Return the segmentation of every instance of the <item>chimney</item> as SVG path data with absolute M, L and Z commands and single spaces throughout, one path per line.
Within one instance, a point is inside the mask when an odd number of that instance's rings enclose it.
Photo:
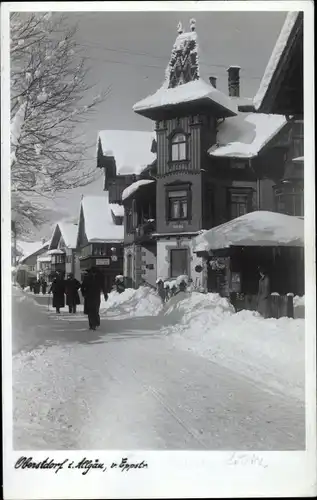
M 240 95 L 240 78 L 239 73 L 241 68 L 238 66 L 230 66 L 227 71 L 228 71 L 228 82 L 229 96 L 232 97 L 239 97 Z
M 210 76 L 209 79 L 211 85 L 215 88 L 216 88 L 217 77 L 213 76 Z

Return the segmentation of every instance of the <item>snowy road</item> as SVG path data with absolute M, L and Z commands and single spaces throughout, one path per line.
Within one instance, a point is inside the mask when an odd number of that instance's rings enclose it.
M 150 317 L 121 320 L 102 319 L 100 331 L 88 332 L 86 318 L 80 315 L 71 318 L 65 311 L 61 316 L 47 310 L 46 299 L 37 299 L 42 305 L 36 304 L 33 298 L 14 288 L 13 293 L 13 315 L 14 449 L 151 449 L 226 450 L 230 449 L 249 450 L 292 450 L 304 448 L 304 407 L 298 400 L 259 386 L 250 380 L 192 352 L 177 349 L 169 336 L 159 334 L 159 319 Z

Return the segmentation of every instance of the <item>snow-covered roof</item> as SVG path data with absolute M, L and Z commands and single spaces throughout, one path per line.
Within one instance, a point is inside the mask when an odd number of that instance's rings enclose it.
M 18 244 L 23 253 L 23 255 L 19 262 L 22 263 L 28 258 L 40 251 L 45 249 L 49 247 L 50 241 L 49 239 L 48 241 L 44 242 L 44 245 L 41 241 L 39 242 L 30 242 L 18 241 Z
M 123 201 L 129 197 L 138 190 L 141 186 L 155 182 L 153 181 L 155 180 L 142 179 L 133 183 L 125 189 L 124 190 L 122 193 L 122 199 Z
M 236 157 L 251 158 L 257 155 L 261 150 L 281 129 L 286 123 L 286 118 L 281 115 L 271 115 L 256 113 L 239 113 L 237 116 L 228 118 L 220 124 L 218 129 L 217 140 L 219 147 L 213 145 L 208 151 L 210 155 L 224 157 Z
M 40 262 L 51 262 L 51 256 L 49 255 L 46 255 L 38 257 L 37 261 L 38 260 Z
M 89 242 L 103 242 L 110 241 L 108 242 L 122 241 L 124 237 L 124 229 L 123 225 L 115 225 L 111 214 L 111 210 L 108 196 L 108 192 L 104 192 L 104 194 L 100 196 L 84 196 L 81 201 L 81 205 L 83 212 L 86 236 Z
M 100 139 L 102 151 L 104 156 L 114 156 L 116 164 L 117 175 L 125 175 L 134 174 L 138 175 L 144 168 L 155 160 L 155 154 L 151 152 L 152 143 L 156 138 L 155 132 L 128 130 L 103 130 L 99 132 L 97 144 L 99 144 L 99 139 Z
M 124 207 L 122 205 L 116 204 L 109 204 L 110 208 L 114 215 L 114 216 L 119 217 L 123 217 L 124 215 Z
M 256 211 L 244 215 L 219 226 L 203 232 L 193 240 L 193 244 L 194 252 L 201 252 L 226 248 L 233 246 L 304 246 L 304 221 L 298 217 L 285 215 L 280 213 L 265 211 Z
M 74 249 L 76 246 L 78 227 L 76 224 L 68 222 L 63 222 L 63 221 L 59 223 L 61 234 L 65 243 L 66 247 Z
M 49 255 L 63 255 L 65 252 L 63 250 L 59 249 L 54 249 L 50 250 L 46 253 Z
M 272 80 L 274 74 L 278 66 L 280 60 L 285 50 L 287 45 L 294 26 L 300 12 L 288 12 L 283 26 L 272 53 L 261 81 L 260 86 L 256 95 L 254 98 L 254 104 L 256 109 L 259 109 L 261 105 Z
M 231 115 L 236 115 L 238 111 L 235 103 L 230 98 L 220 91 L 215 88 L 210 84 L 200 78 L 174 88 L 168 88 L 164 85 L 154 94 L 138 102 L 133 107 L 134 112 L 141 112 L 148 109 L 154 109 L 162 107 L 168 107 L 177 105 L 181 103 L 187 103 L 205 99 L 210 101 L 229 111 Z
M 78 225 L 75 224 L 71 222 L 61 221 L 55 225 L 55 226 L 51 240 L 50 247 L 51 247 L 55 238 L 55 235 L 59 227 L 59 229 L 62 237 L 64 241 L 66 247 L 72 249 L 76 248 Z

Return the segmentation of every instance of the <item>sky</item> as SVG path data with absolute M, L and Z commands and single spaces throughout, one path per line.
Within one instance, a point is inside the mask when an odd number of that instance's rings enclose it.
M 240 79 L 240 95 L 244 97 L 254 97 L 286 16 L 286 12 L 181 12 L 76 12 L 67 14 L 69 25 L 78 24 L 76 37 L 90 70 L 87 82 L 96 86 L 91 92 L 92 97 L 110 86 L 112 90 L 110 95 L 87 120 L 81 127 L 87 143 L 87 166 L 96 166 L 96 140 L 99 130 L 110 129 L 152 130 L 153 124 L 150 120 L 135 114 L 131 108 L 136 102 L 155 92 L 163 84 L 164 74 L 177 33 L 177 25 L 181 20 L 184 31 L 189 30 L 189 19 L 195 18 L 200 50 L 200 76 L 207 80 L 209 76 L 217 76 L 217 88 L 228 94 L 227 68 L 231 65 L 241 66 Z M 102 172 L 96 170 L 97 179 L 88 186 L 64 193 L 56 199 L 56 207 L 72 217 L 78 217 L 81 194 L 102 194 L 103 186 Z M 44 226 L 40 232 L 41 237 L 49 234 L 49 226 Z

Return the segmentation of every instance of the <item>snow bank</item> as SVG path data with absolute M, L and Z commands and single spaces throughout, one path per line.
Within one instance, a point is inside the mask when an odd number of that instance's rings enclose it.
M 292 396 L 304 400 L 305 353 L 304 344 L 304 320 L 284 318 L 278 319 L 264 319 L 258 313 L 251 311 L 242 311 L 235 314 L 232 306 L 225 298 L 221 298 L 218 294 L 204 294 L 195 293 L 189 294 L 180 294 L 170 300 L 165 315 L 170 316 L 178 312 L 179 316 L 178 324 L 166 328 L 164 333 L 173 333 L 174 342 L 183 349 L 192 351 L 244 376 L 251 378 L 255 383 L 264 384 L 267 390 L 287 392 Z
M 123 190 L 122 195 L 122 201 L 123 201 L 128 198 L 140 188 L 140 187 L 154 182 L 154 180 L 142 179 L 133 183 L 129 186 Z
M 127 130 L 103 130 L 99 132 L 97 144 L 99 144 L 99 139 L 104 156 L 114 156 L 116 164 L 117 175 L 139 174 L 144 168 L 155 160 L 155 155 L 151 150 L 152 144 L 156 137 L 155 132 Z
M 281 115 L 272 115 L 252 113 L 239 113 L 238 116 L 227 118 L 223 123 L 219 125 L 219 130 L 217 136 L 218 147 L 212 146 L 208 152 L 211 156 L 228 157 L 234 157 L 251 158 L 257 155 L 262 149 L 282 128 L 286 123 L 286 118 Z
M 199 252 L 227 248 L 233 245 L 238 246 L 304 246 L 304 221 L 297 217 L 266 211 L 255 211 L 234 219 L 226 223 L 203 232 L 196 237 L 193 241 L 194 252 Z
M 259 109 L 267 91 L 280 60 L 283 53 L 285 49 L 292 32 L 294 26 L 300 12 L 293 11 L 288 13 L 285 21 L 275 46 L 270 58 L 263 77 L 258 91 L 254 99 L 254 104 L 256 109 Z
M 85 224 L 85 230 L 88 241 L 91 242 L 117 241 L 121 242 L 124 237 L 124 229 L 123 225 L 115 225 L 111 214 L 111 210 L 108 197 L 108 192 L 106 192 L 101 196 L 83 196 L 81 203 Z
M 114 216 L 119 217 L 123 217 L 124 215 L 124 207 L 122 205 L 116 204 L 109 204 L 110 208 L 114 215 Z
M 123 292 L 121 294 L 116 291 L 112 291 L 109 295 L 107 301 L 102 300 L 101 307 L 101 311 L 102 315 L 118 317 L 116 318 L 121 319 L 128 317 L 133 317 L 156 316 L 160 313 L 163 307 L 162 301 L 155 291 L 147 287 L 141 287 L 136 290 L 128 288 Z

